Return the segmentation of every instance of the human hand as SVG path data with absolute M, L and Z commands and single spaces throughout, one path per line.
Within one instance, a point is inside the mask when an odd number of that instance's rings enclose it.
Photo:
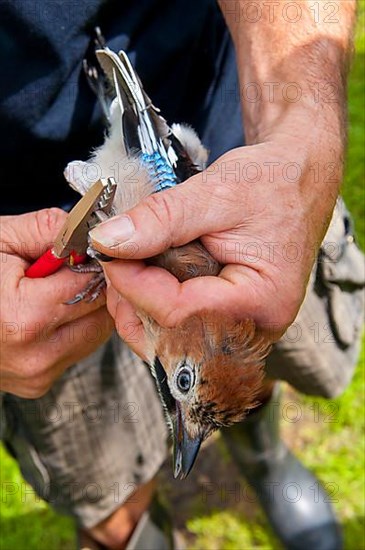
M 58 272 L 46 278 L 32 279 L 25 277 L 24 273 L 28 266 L 47 249 L 50 248 L 67 215 L 63 210 L 54 208 L 17 216 L 5 216 L 1 218 L 1 249 L 0 314 L 2 330 L 2 349 L 0 366 L 1 380 L 1 390 L 26 398 L 36 398 L 45 393 L 65 369 L 92 352 L 111 334 L 113 323 L 106 309 L 104 295 L 91 303 L 83 302 L 70 306 L 64 304 L 84 287 L 90 279 L 90 275 L 78 274 L 64 267 Z
M 278 339 L 295 318 L 303 298 L 312 265 L 330 219 L 337 194 L 336 189 L 319 194 L 314 184 L 311 168 L 321 154 L 321 167 L 326 166 L 325 151 L 321 146 L 325 136 L 313 129 L 307 141 L 288 128 L 288 133 L 270 137 L 265 143 L 232 150 L 224 155 L 211 167 L 176 188 L 150 196 L 125 215 L 116 217 L 100 225 L 91 232 L 93 246 L 101 252 L 122 260 L 103 264 L 109 282 L 107 298 L 109 311 L 116 321 L 118 332 L 125 338 L 132 333 L 130 327 L 134 325 L 133 342 L 128 342 L 142 357 L 145 346 L 143 330 L 134 310 L 142 310 L 163 326 L 176 326 L 188 316 L 202 309 L 208 309 L 232 315 L 238 319 L 253 318 L 260 329 L 273 341 Z M 163 269 L 146 265 L 141 259 L 153 256 L 171 247 L 183 245 L 198 237 L 210 253 L 224 266 L 219 276 L 192 279 L 182 283 Z M 339 179 L 338 162 L 332 176 Z

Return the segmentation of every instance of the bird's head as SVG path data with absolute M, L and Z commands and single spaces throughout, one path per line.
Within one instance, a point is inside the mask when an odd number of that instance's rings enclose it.
M 174 476 L 182 478 L 187 476 L 196 458 L 202 441 L 215 430 L 242 420 L 247 412 L 258 404 L 257 397 L 263 381 L 264 360 L 269 350 L 269 346 L 264 338 L 257 334 L 254 322 L 250 320 L 238 321 L 206 312 L 191 317 L 178 327 L 169 329 L 160 329 L 155 349 L 154 372 L 159 392 L 164 404 L 172 428 L 174 441 Z

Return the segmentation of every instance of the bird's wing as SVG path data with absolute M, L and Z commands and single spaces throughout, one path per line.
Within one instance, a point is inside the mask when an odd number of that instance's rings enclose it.
M 118 102 L 123 122 L 122 129 L 124 142 L 128 153 L 132 154 L 137 152 L 141 152 L 141 159 L 155 184 L 157 191 L 174 186 L 178 181 L 174 170 L 178 159 L 174 150 L 171 146 L 171 141 L 167 142 L 164 134 L 171 132 L 166 123 L 148 100 L 148 96 L 144 92 L 139 80 L 125 52 L 116 53 L 107 48 L 96 50 L 97 59 L 110 82 L 114 88 L 116 98 Z
M 182 125 L 174 125 L 175 129 L 179 127 L 180 131 L 176 134 L 162 116 L 159 109 L 154 105 L 144 89 L 142 84 L 126 53 L 121 51 L 117 54 L 108 48 L 105 39 L 97 26 L 94 40 L 95 48 L 84 61 L 84 66 L 88 82 L 98 98 L 109 128 L 115 124 L 115 106 L 118 105 L 118 115 L 122 118 L 120 123 L 122 138 L 127 154 L 134 156 L 139 152 L 152 176 L 156 181 L 156 191 L 170 187 L 185 180 L 203 168 L 201 158 L 205 156 L 205 150 L 197 136 L 191 143 L 191 135 L 195 131 Z M 198 147 L 203 154 L 195 153 Z M 184 133 L 186 139 L 182 139 Z

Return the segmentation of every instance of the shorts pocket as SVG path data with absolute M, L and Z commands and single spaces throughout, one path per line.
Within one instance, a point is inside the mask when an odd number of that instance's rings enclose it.
M 320 249 L 317 273 L 317 283 L 323 287 L 324 292 L 327 297 L 329 320 L 333 334 L 340 346 L 346 348 L 352 345 L 358 340 L 363 323 L 365 272 L 365 256 L 358 247 L 354 236 L 353 225 L 350 215 L 341 199 L 339 199 L 336 208 L 330 227 Z

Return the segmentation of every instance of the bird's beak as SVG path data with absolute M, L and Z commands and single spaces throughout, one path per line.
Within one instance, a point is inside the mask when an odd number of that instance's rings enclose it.
M 174 477 L 184 479 L 189 473 L 196 459 L 201 443 L 204 438 L 204 434 L 195 438 L 191 438 L 186 430 L 184 412 L 179 402 L 172 396 L 168 385 L 166 373 L 158 357 L 155 357 L 153 368 L 156 382 L 159 393 L 165 407 L 165 411 L 173 425 L 173 459 Z
M 190 471 L 196 459 L 203 437 L 200 435 L 194 438 L 190 437 L 184 425 L 184 413 L 179 403 L 176 400 L 176 414 L 174 423 L 173 444 L 173 459 L 174 477 L 182 479 L 186 478 Z

